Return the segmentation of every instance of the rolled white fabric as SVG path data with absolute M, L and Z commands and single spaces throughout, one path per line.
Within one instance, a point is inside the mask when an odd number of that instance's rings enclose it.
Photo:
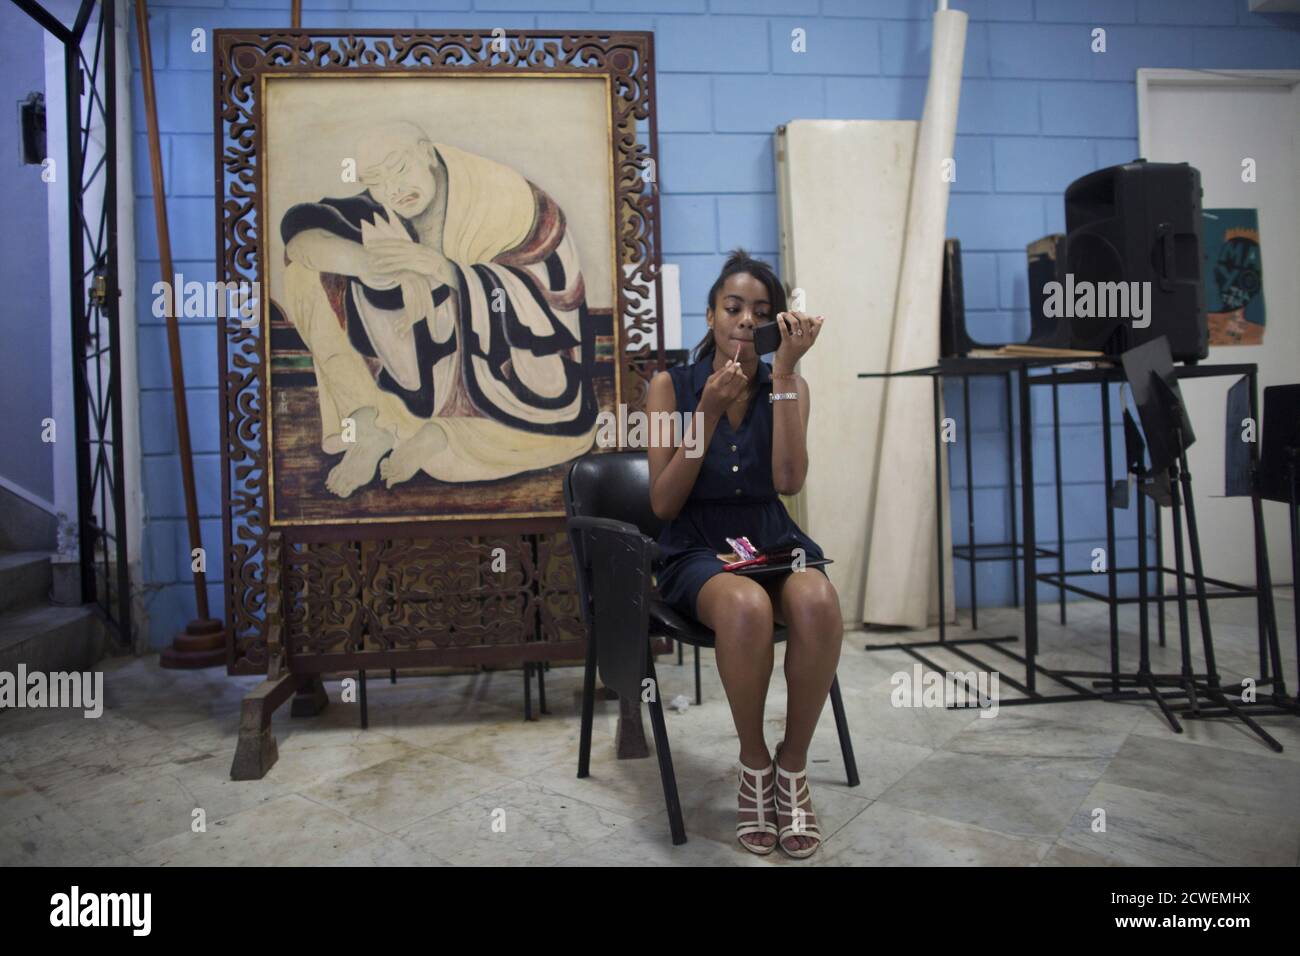
M 931 583 L 935 568 L 934 411 L 929 378 L 897 378 L 888 380 L 882 412 L 881 440 L 862 612 L 864 623 L 926 627 L 934 593 Z M 949 168 L 955 141 L 967 15 L 953 9 L 935 13 L 929 82 L 917 144 L 901 270 L 891 339 L 889 370 L 898 371 L 933 365 L 940 355 L 939 315 L 949 182 L 944 170 Z

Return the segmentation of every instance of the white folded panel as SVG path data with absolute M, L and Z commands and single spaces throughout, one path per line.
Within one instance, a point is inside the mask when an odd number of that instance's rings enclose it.
M 858 373 L 884 371 L 887 366 L 918 124 L 912 121 L 860 121 L 796 120 L 777 130 L 775 140 L 783 280 L 792 288 L 803 289 L 806 313 L 826 317 L 818 342 L 801 361 L 799 371 L 810 384 L 811 413 L 807 439 L 810 463 L 804 490 L 795 499 L 794 517 L 835 563 L 826 568 L 838 592 L 845 622 L 860 624 L 873 504 L 883 379 L 858 379 Z M 920 496 L 932 495 L 932 482 L 917 489 Z

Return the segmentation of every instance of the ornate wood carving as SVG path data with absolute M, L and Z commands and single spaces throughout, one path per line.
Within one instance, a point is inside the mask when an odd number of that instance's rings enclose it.
M 455 528 L 425 522 L 368 527 L 278 528 L 278 587 L 270 566 L 264 409 L 269 386 L 260 325 L 246 328 L 237 314 L 219 320 L 223 429 L 222 472 L 226 615 L 230 673 L 261 673 L 279 653 L 295 673 L 319 666 L 398 666 L 395 661 L 464 663 L 509 660 L 508 648 L 530 646 L 514 660 L 581 658 L 583 633 L 568 545 L 561 520 L 457 523 Z M 556 71 L 609 77 L 613 136 L 618 290 L 614 321 L 623 320 L 622 401 L 642 409 L 648 380 L 663 363 L 660 334 L 658 183 L 652 35 L 647 32 L 560 33 L 525 30 L 494 38 L 492 31 L 216 31 L 214 40 L 214 110 L 216 174 L 218 182 L 217 279 L 226 283 L 261 282 L 264 259 L 260 165 L 263 155 L 262 78 L 268 74 L 410 72 L 461 75 L 489 72 L 525 76 Z M 491 569 L 495 547 L 509 555 L 505 574 Z

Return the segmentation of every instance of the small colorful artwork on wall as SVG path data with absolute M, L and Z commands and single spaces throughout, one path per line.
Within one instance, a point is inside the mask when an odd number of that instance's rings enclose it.
M 1203 231 L 1205 255 L 1204 282 L 1210 345 L 1257 345 L 1263 342 L 1266 315 L 1262 284 L 1262 269 L 1257 210 L 1240 208 L 1204 209 Z

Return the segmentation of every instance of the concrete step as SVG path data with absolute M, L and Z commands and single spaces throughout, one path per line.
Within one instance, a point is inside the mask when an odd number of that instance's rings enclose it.
M 18 663 L 24 663 L 29 671 L 38 670 L 46 672 L 90 671 L 103 657 L 107 639 L 105 627 L 97 611 L 90 605 L 63 607 L 46 605 L 11 609 L 0 613 L 0 670 L 15 674 Z
M 52 583 L 52 571 L 49 553 L 38 551 L 0 551 L 0 612 L 15 608 L 48 604 Z
M 0 486 L 0 550 L 18 551 L 33 550 L 54 550 L 57 546 L 57 534 L 58 518 L 6 488 Z

